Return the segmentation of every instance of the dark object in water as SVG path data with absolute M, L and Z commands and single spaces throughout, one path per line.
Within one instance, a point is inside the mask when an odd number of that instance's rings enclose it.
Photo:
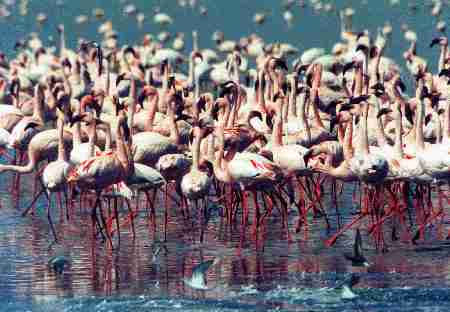
M 348 260 L 352 262 L 352 266 L 364 266 L 368 267 L 369 265 L 368 261 L 367 260 L 362 253 L 362 240 L 361 235 L 359 229 L 356 229 L 355 238 L 353 249 L 353 254 L 345 253 L 344 252 L 344 257 Z
M 64 256 L 55 256 L 51 258 L 50 258 L 48 262 L 48 267 L 49 269 L 57 274 L 62 274 L 66 266 L 68 266 L 70 263 L 69 259 L 68 261 Z

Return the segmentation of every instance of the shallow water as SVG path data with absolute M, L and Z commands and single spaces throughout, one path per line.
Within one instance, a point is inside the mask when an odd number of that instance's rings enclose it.
M 431 242 L 418 247 L 405 243 L 386 241 L 390 252 L 383 254 L 377 253 L 370 238 L 364 237 L 366 254 L 372 266 L 367 271 L 352 269 L 341 254 L 352 249 L 352 233 L 347 233 L 331 248 L 325 248 L 323 241 L 336 231 L 337 219 L 334 207 L 325 201 L 332 228 L 328 234 L 323 219 L 310 219 L 308 232 L 293 233 L 293 243 L 287 243 L 279 221 L 279 213 L 275 211 L 267 226 L 264 244 L 257 249 L 254 242 L 248 240 L 241 244 L 239 225 L 231 230 L 221 223 L 220 212 L 214 210 L 203 244 L 199 243 L 198 224 L 184 221 L 179 211 L 171 204 L 166 253 L 162 252 L 155 263 L 152 258 L 155 242 L 163 240 L 161 223 L 163 210 L 160 197 L 156 232 L 149 225 L 143 208 L 136 221 L 137 238 L 133 241 L 129 227 L 122 227 L 120 246 L 111 251 L 100 239 L 92 240 L 89 211 L 75 207 L 70 223 L 60 216 L 60 210 L 53 204 L 53 215 L 60 239 L 54 246 L 45 215 L 45 197 L 38 200 L 35 216 L 21 217 L 20 213 L 30 201 L 31 175 L 22 179 L 22 195 L 18 206 L 10 195 L 11 175 L 3 175 L 0 184 L 0 311 L 268 311 L 285 310 L 310 311 L 446 311 L 450 303 L 450 246 L 443 241 L 433 241 L 434 248 L 428 248 Z M 316 13 L 309 7 L 302 9 L 294 6 L 295 26 L 289 29 L 281 18 L 280 2 L 269 0 L 233 0 L 234 6 L 214 0 L 197 1 L 208 8 L 208 16 L 202 19 L 196 10 L 177 6 L 175 1 L 137 1 L 137 7 L 145 12 L 148 18 L 142 29 L 137 28 L 134 18 L 123 16 L 120 1 L 66 1 L 63 9 L 54 7 L 50 12 L 47 7 L 55 1 L 29 1 L 29 16 L 13 16 L 0 22 L 3 38 L 0 42 L 0 49 L 10 54 L 15 40 L 25 36 L 32 30 L 41 31 L 46 37 L 55 35 L 55 26 L 64 21 L 69 37 L 69 45 L 74 46 L 78 35 L 95 40 L 97 23 L 93 20 L 86 25 L 76 26 L 72 19 L 79 14 L 90 14 L 94 7 L 103 7 L 119 32 L 122 43 L 133 43 L 147 33 L 161 30 L 151 22 L 151 8 L 157 5 L 177 19 L 169 30 L 189 32 L 199 28 L 201 47 L 211 46 L 211 31 L 221 28 L 229 38 L 236 39 L 255 30 L 268 40 L 288 41 L 301 49 L 313 46 L 331 47 L 338 37 L 338 19 L 335 13 Z M 386 54 L 398 59 L 406 45 L 396 25 L 404 21 L 417 31 L 420 39 L 419 52 L 437 61 L 436 52 L 427 48 L 428 40 L 435 34 L 434 26 L 436 19 L 429 16 L 422 1 L 415 1 L 420 5 L 416 14 L 408 14 L 406 1 L 391 9 L 385 1 L 368 1 L 368 5 L 357 1 L 335 1 L 338 8 L 353 3 L 357 11 L 354 28 L 370 27 L 371 31 L 389 19 L 394 25 L 393 39 Z M 195 264 L 218 256 L 222 261 L 208 273 L 208 284 L 217 286 L 211 291 L 194 291 L 183 283 L 183 278 L 189 276 Z M 339 291 L 333 290 L 353 271 L 360 271 L 361 281 L 354 290 L 358 297 L 353 300 L 342 300 Z M 346 186 L 339 205 L 341 225 L 350 221 L 357 206 L 351 201 L 352 186 Z M 61 277 L 48 271 L 47 260 L 54 255 L 63 255 L 72 262 Z M 258 28 L 250 21 L 255 9 L 270 11 L 268 22 Z M 49 20 L 40 30 L 32 17 L 40 11 L 48 12 Z M 290 216 L 290 228 L 292 232 L 299 215 L 292 209 Z M 438 236 L 438 227 L 427 231 L 427 238 Z M 18 13 L 15 5 L 11 12 Z

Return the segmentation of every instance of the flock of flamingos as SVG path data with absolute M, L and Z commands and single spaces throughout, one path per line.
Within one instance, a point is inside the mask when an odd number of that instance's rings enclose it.
M 430 228 L 442 227 L 448 202 L 448 180 L 450 176 L 450 59 L 447 37 L 432 39 L 428 48 L 440 47 L 437 73 L 429 72 L 430 65 L 416 53 L 417 36 L 409 30 L 404 36 L 411 44 L 403 56 L 414 87 L 407 91 L 398 64 L 382 54 L 389 41 L 389 32 L 353 32 L 349 28 L 351 13 L 342 17 L 341 40 L 330 53 L 318 48 L 307 49 L 291 64 L 286 61 L 295 51 L 290 45 L 276 43 L 267 45 L 259 36 L 252 35 L 237 42 L 226 40 L 221 32 L 215 34 L 218 51 L 198 48 L 197 32 L 192 33 L 193 51 L 187 56 L 146 35 L 139 45 L 120 47 L 111 24 L 105 23 L 100 29 L 104 42 L 82 41 L 74 51 L 66 47 L 64 27 L 58 26 L 60 45 L 56 52 L 44 47 L 38 36 L 16 43 L 16 58 L 9 60 L 2 54 L 0 58 L 0 142 L 3 162 L 0 166 L 0 175 L 11 171 L 11 190 L 19 198 L 22 175 L 34 175 L 33 201 L 27 205 L 24 215 L 32 211 L 38 198 L 45 195 L 48 200 L 48 218 L 55 240 L 59 236 L 53 224 L 51 199 L 54 193 L 59 208 L 70 218 L 75 205 L 91 209 L 92 233 L 112 246 L 122 227 L 129 226 L 134 235 L 134 219 L 145 216 L 154 227 L 158 209 L 162 212 L 165 238 L 170 214 L 176 213 L 199 224 L 201 241 L 213 206 L 221 206 L 221 216 L 228 225 L 240 225 L 242 241 L 249 231 L 252 240 L 263 240 L 268 219 L 279 221 L 286 240 L 292 240 L 295 232 L 307 231 L 311 216 L 322 219 L 330 227 L 329 212 L 334 208 L 338 214 L 338 202 L 344 187 L 354 187 L 354 200 L 359 197 L 359 211 L 351 222 L 339 228 L 325 242 L 332 246 L 343 232 L 355 228 L 365 229 L 380 250 L 384 250 L 387 231 L 393 240 L 401 239 L 415 243 L 425 238 Z

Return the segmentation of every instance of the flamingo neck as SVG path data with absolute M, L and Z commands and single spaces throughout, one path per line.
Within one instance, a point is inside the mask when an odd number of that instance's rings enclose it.
M 214 157 L 213 167 L 214 173 L 218 180 L 226 183 L 231 182 L 231 180 L 227 169 L 226 168 L 226 159 L 224 159 L 224 124 L 220 122 L 219 123 L 216 130 L 217 135 L 218 151 L 216 155 L 216 157 Z
M 416 111 L 416 123 L 415 127 L 416 131 L 416 146 L 419 150 L 423 151 L 425 147 L 424 140 L 423 128 L 424 118 L 424 104 L 421 98 L 422 93 L 424 85 L 423 79 L 419 79 L 417 88 L 416 93 L 417 106 Z
M 384 130 L 383 117 L 379 117 L 378 119 L 377 117 L 377 123 L 376 132 L 378 145 L 381 147 L 382 146 L 388 146 L 387 137 Z M 378 98 L 375 98 L 376 106 L 376 111 L 378 112 L 380 109 L 380 104 Z
M 439 60 L 438 66 L 438 70 L 440 73 L 443 68 L 444 70 L 445 65 L 445 61 L 447 57 L 448 51 L 448 45 L 443 45 L 445 46 L 441 46 L 441 50 Z
M 188 81 L 190 85 L 194 85 L 195 81 L 195 69 L 194 58 L 192 54 L 189 59 L 188 68 Z
M 239 91 L 233 97 L 233 105 L 232 105 L 230 114 L 228 118 L 228 127 L 233 127 L 236 121 L 237 117 L 241 102 L 241 95 Z
M 193 161 L 192 166 L 192 170 L 199 170 L 199 164 L 200 150 L 200 146 L 201 140 L 198 134 L 200 129 L 195 129 L 195 136 L 193 141 L 191 150 L 192 152 Z
M 345 132 L 343 148 L 344 159 L 349 160 L 353 157 L 354 153 L 352 141 L 353 139 L 353 131 L 354 117 L 355 116 L 351 115 L 351 119 L 347 122 L 347 128 Z
M 66 48 L 65 39 L 65 32 L 64 28 L 62 28 L 60 34 L 60 58 L 62 59 L 64 57 Z
M 208 160 L 213 160 L 215 157 L 215 138 L 214 134 L 210 134 L 208 137 L 208 145 L 207 154 Z
M 136 108 L 137 98 L 137 93 L 136 80 L 134 76 L 135 75 L 131 75 L 130 87 L 130 91 L 128 99 L 128 117 L 127 123 L 129 128 L 131 132 L 133 131 L 134 119 L 135 112 Z
M 436 129 L 436 142 L 434 143 L 438 144 L 442 143 L 442 136 L 443 130 L 440 118 L 437 112 L 433 110 L 432 114 L 432 118 L 436 126 L 435 131 Z
M 263 82 L 264 77 L 262 73 L 261 73 L 258 78 L 258 86 L 256 94 L 257 99 L 256 103 L 257 105 L 257 109 L 263 108 L 261 109 L 264 111 L 266 110 L 264 93 Z
M 289 98 L 288 107 L 287 118 L 295 118 L 296 116 L 297 96 L 297 80 L 294 78 L 292 78 L 290 82 L 291 82 L 291 90 Z
M 447 101 L 444 116 L 443 142 L 450 143 L 450 87 L 449 89 L 447 99 Z
M 398 102 L 396 102 L 395 105 L 395 139 L 394 150 L 397 158 L 402 159 L 403 157 L 403 145 L 402 124 L 402 115 L 401 108 Z
M 33 172 L 37 165 L 39 156 L 39 152 L 36 150 L 30 145 L 28 149 L 28 164 L 24 166 L 12 165 L 0 165 L 0 172 L 8 172 L 6 171 L 16 172 L 20 174 L 27 174 Z
M 180 140 L 179 131 L 177 123 L 175 120 L 175 113 L 171 104 L 169 104 L 167 112 L 169 121 L 170 131 L 170 138 L 173 143 L 178 145 Z
M 302 93 L 300 97 L 299 112 L 298 117 L 299 115 L 299 120 L 301 128 L 305 129 L 306 133 L 306 137 L 309 145 L 312 139 L 311 130 L 309 122 L 307 111 L 307 97 L 306 93 Z
M 58 160 L 63 161 L 68 161 L 65 145 L 64 136 L 64 118 L 62 117 L 58 117 L 57 121 L 58 141 Z
M 123 135 L 121 131 L 121 122 L 117 122 L 116 133 L 116 153 L 115 153 L 118 159 L 121 163 L 122 167 L 124 170 L 124 175 L 126 175 L 121 178 L 125 179 L 131 174 L 134 172 L 134 165 L 130 150 L 129 145 L 127 145 L 124 139 Z M 131 135 L 130 138 L 131 140 Z
M 92 125 L 91 123 L 88 127 L 89 136 L 88 147 L 88 153 L 89 157 L 94 157 L 95 155 L 95 148 L 97 140 L 96 123 L 95 121 L 92 121 Z
M 110 92 L 111 78 L 111 63 L 108 57 L 106 64 L 106 71 L 105 73 L 106 77 L 105 88 L 105 92 L 106 96 L 110 96 Z
M 103 130 L 105 133 L 105 146 L 104 148 L 105 152 L 108 152 L 112 150 L 112 135 L 111 128 L 109 124 L 104 124 L 106 125 L 102 125 L 101 130 Z
M 41 91 L 39 86 L 37 86 L 36 89 L 35 95 L 33 99 L 33 113 L 32 118 L 36 119 L 44 123 L 44 101 L 43 94 Z
M 149 104 L 148 117 L 147 122 L 147 126 L 146 131 L 153 131 L 154 121 L 155 117 L 158 107 L 158 101 L 156 98 L 155 100 L 150 102 Z
M 276 105 L 277 113 L 276 111 L 275 117 L 275 121 L 273 127 L 272 137 L 273 147 L 279 147 L 283 145 L 282 138 L 283 119 L 282 114 L 282 106 L 281 101 L 278 101 L 278 105 Z

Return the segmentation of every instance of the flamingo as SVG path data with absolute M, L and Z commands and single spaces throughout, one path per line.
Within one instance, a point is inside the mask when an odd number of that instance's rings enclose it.
M 192 200 L 196 200 L 204 197 L 208 195 L 209 190 L 212 183 L 211 177 L 206 173 L 200 170 L 199 166 L 200 156 L 200 142 L 202 138 L 209 134 L 204 131 L 198 125 L 192 129 L 193 140 L 191 143 L 191 150 L 193 159 L 191 168 L 189 172 L 185 175 L 183 177 L 181 181 L 181 190 L 183 195 Z
M 97 220 L 97 209 L 99 207 L 100 217 L 103 224 L 103 228 L 107 229 L 106 235 L 111 245 L 112 243 L 109 230 L 103 215 L 100 197 L 103 190 L 113 187 L 113 185 L 121 183 L 134 173 L 134 164 L 132 159 L 129 145 L 125 142 L 131 138 L 130 133 L 126 122 L 127 118 L 123 111 L 119 111 L 117 119 L 116 134 L 116 151 L 112 151 L 107 153 L 102 153 L 98 156 L 90 158 L 83 162 L 72 171 L 67 179 L 68 183 L 75 184 L 82 190 L 87 190 L 91 189 L 96 191 L 97 199 L 92 211 L 92 219 L 94 227 Z
M 175 109 L 176 101 L 179 101 L 173 93 L 168 99 L 169 104 L 168 109 L 168 116 L 171 123 L 170 133 L 171 133 L 169 138 L 156 132 L 148 131 L 137 133 L 133 137 L 134 162 L 145 164 L 150 166 L 154 166 L 162 155 L 175 153 L 178 151 L 179 135 L 178 128 L 175 121 Z
M 65 190 L 67 183 L 67 179 L 72 169 L 73 165 L 68 160 L 64 139 L 64 113 L 58 109 L 57 129 L 58 133 L 58 159 L 49 163 L 44 169 L 42 173 L 42 183 L 48 194 L 47 216 L 55 241 L 57 241 L 57 237 L 51 217 L 50 206 L 50 194 L 54 192 Z M 67 95 L 63 95 L 58 98 L 60 102 L 64 101 L 66 103 L 60 103 L 65 106 L 67 106 Z

